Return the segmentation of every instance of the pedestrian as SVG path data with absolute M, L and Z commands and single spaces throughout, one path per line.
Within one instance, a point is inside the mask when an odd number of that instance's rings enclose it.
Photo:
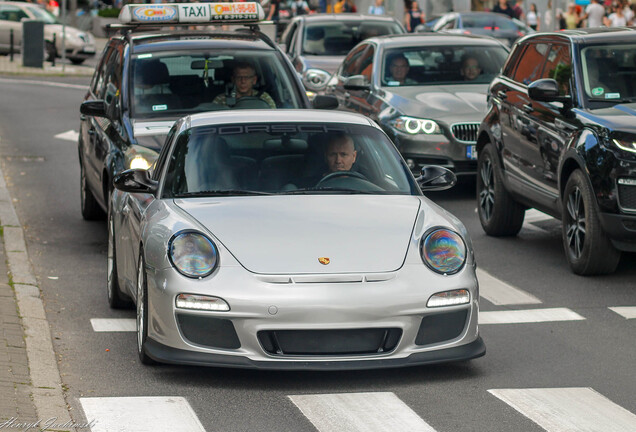
M 416 0 L 412 0 L 410 7 L 405 15 L 405 26 L 408 32 L 414 32 L 416 27 L 421 24 L 425 23 L 425 15 L 420 8 Z
M 352 0 L 339 0 L 334 6 L 334 13 L 352 13 L 357 12 L 357 9 L 355 5 Z
M 323 13 L 325 13 L 331 10 L 331 0 L 319 0 L 319 3 L 318 12 Z
M 372 15 L 383 15 L 386 13 L 385 8 L 383 4 L 385 0 L 375 0 L 375 5 L 371 5 L 369 8 L 368 13 Z
M 539 32 L 541 19 L 539 13 L 538 13 L 536 4 L 532 3 L 528 12 L 526 15 L 526 24 L 534 30 Z
M 623 27 L 627 25 L 627 20 L 623 12 L 623 7 L 619 4 L 614 4 L 613 9 L 614 12 L 604 19 L 605 26 L 610 27 Z
M 634 22 L 634 12 L 630 7 L 630 3 L 626 0 L 620 0 L 621 6 L 623 9 L 623 14 L 625 17 L 628 26 L 632 26 Z
M 552 0 L 548 0 L 548 1 L 545 13 L 543 14 L 543 18 L 541 28 L 545 31 L 550 31 L 554 30 L 553 24 L 554 20 L 553 21 L 552 4 Z
M 515 18 L 516 18 L 523 21 L 525 20 L 525 14 L 523 8 L 523 1 L 525 0 L 517 0 L 512 8 L 515 14 Z
M 310 10 L 306 0 L 294 0 L 291 5 L 291 8 L 292 16 L 297 16 L 307 14 L 311 13 L 310 12 Z
M 575 29 L 578 27 L 580 19 L 576 11 L 576 5 L 573 3 L 569 3 L 567 11 L 563 16 L 565 20 L 565 28 L 569 30 L 571 29 Z
M 582 19 L 587 20 L 587 27 L 592 28 L 601 27 L 603 24 L 603 19 L 605 16 L 605 8 L 599 4 L 599 0 L 591 0 L 591 3 L 586 7 L 584 17 L 583 15 Z
M 507 15 L 512 18 L 515 18 L 515 12 L 512 7 L 508 4 L 507 0 L 499 0 L 497 4 L 493 7 L 492 12 L 499 13 Z

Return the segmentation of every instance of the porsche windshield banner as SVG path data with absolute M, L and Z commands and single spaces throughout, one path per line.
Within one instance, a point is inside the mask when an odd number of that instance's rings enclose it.
M 138 5 L 130 4 L 123 7 L 120 13 L 119 18 L 122 23 L 149 24 L 168 23 L 201 23 L 232 22 L 239 23 L 260 21 L 264 19 L 264 12 L 260 4 L 253 2 L 242 2 L 238 3 L 190 3 L 168 4 L 150 4 Z

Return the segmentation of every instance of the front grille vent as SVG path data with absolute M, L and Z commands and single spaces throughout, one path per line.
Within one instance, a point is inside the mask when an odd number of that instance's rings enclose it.
M 632 211 L 636 211 L 636 186 L 632 185 L 622 184 L 619 183 L 618 186 L 619 202 L 621 207 L 626 210 Z
M 470 143 L 476 143 L 477 139 L 477 134 L 480 124 L 478 123 L 461 123 L 452 125 L 451 130 L 454 137 L 459 141 Z

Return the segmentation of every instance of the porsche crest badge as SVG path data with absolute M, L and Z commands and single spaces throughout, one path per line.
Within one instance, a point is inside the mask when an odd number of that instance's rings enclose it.
M 319 257 L 318 260 L 321 264 L 326 265 L 328 265 L 330 262 L 330 258 L 326 257 Z

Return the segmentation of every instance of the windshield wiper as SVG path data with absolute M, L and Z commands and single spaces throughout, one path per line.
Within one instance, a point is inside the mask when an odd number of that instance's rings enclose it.
M 174 196 L 174 198 L 196 197 L 199 196 L 223 196 L 240 195 L 244 196 L 257 195 L 271 195 L 270 193 L 258 191 L 246 190 L 208 190 L 204 191 L 199 191 L 187 192 L 179 194 Z
M 598 98 L 588 98 L 588 101 L 593 102 L 598 102 L 619 103 L 629 103 L 634 102 L 636 101 L 636 97 L 632 97 L 630 98 L 618 98 L 614 99 Z
M 344 188 L 323 187 L 313 187 L 309 188 L 304 188 L 288 191 L 282 191 L 278 193 L 284 195 L 304 194 L 308 194 L 326 192 L 342 192 L 350 194 L 372 194 L 373 192 Z

